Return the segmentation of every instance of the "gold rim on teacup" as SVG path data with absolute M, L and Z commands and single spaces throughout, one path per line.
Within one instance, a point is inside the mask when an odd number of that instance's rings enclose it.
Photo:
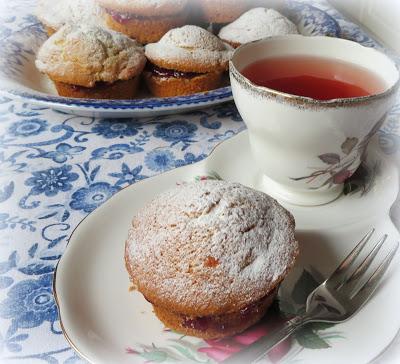
M 274 97 L 283 101 L 281 102 L 288 102 L 293 105 L 302 106 L 304 105 L 325 107 L 356 106 L 364 103 L 368 103 L 374 100 L 384 98 L 397 92 L 400 86 L 400 76 L 397 77 L 397 81 L 383 92 L 366 96 L 325 100 L 319 100 L 308 97 L 295 95 L 283 92 L 263 86 L 257 85 L 242 74 L 237 68 L 235 64 L 235 57 L 242 52 L 246 52 L 247 49 L 259 43 L 264 43 L 270 41 L 282 41 L 295 38 L 306 38 L 301 35 L 288 35 L 286 36 L 276 36 L 251 42 L 240 46 L 235 51 L 229 63 L 230 75 L 245 88 L 256 91 L 264 96 Z M 378 56 L 385 56 L 392 66 L 399 74 L 399 67 L 387 56 L 373 48 L 363 46 L 360 44 L 349 40 L 338 38 L 334 38 L 323 36 L 315 36 L 317 37 L 305 37 L 313 40 L 319 40 L 323 39 L 327 41 L 334 39 L 334 41 L 342 42 L 350 44 L 355 47 L 359 47 L 364 51 L 370 52 Z

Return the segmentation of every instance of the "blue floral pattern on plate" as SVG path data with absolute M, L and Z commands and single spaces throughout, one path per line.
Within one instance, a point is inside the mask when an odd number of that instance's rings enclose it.
M 296 23 L 300 33 L 315 36 L 322 36 L 320 35 L 335 37 L 339 37 L 341 31 L 340 26 L 334 17 L 329 16 L 326 12 L 314 6 L 300 2 L 287 0 L 288 8 L 287 15 Z

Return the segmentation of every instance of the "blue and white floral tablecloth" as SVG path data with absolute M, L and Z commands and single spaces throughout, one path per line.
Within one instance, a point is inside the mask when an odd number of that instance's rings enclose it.
M 74 116 L 0 97 L 0 358 L 5 362 L 48 363 L 52 364 L 59 363 L 72 364 L 80 361 L 62 334 L 56 306 L 52 294 L 52 273 L 67 244 L 69 234 L 81 220 L 120 189 L 135 182 L 179 166 L 199 161 L 207 156 L 216 144 L 231 137 L 245 128 L 233 103 L 226 104 L 183 115 L 125 120 L 91 118 Z M 400 105 L 396 105 L 379 135 L 381 144 L 387 154 L 398 155 L 400 148 L 399 127 Z M 374 41 L 325 3 L 320 2 L 315 5 L 326 11 L 338 21 L 343 37 L 355 40 L 369 46 L 380 47 Z M 1 35 L 15 29 L 17 18 L 0 11 L 0 46 L 4 45 Z M 2 9 L 7 7 L 4 1 Z

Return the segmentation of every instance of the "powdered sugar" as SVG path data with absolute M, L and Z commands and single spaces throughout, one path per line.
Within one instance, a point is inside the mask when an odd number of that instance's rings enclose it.
M 224 40 L 231 43 L 242 44 L 272 36 L 292 34 L 299 34 L 295 24 L 274 9 L 260 8 L 255 8 L 250 10 L 241 16 L 235 21 L 222 28 L 219 34 L 219 37 Z
M 167 5 L 170 6 L 182 7 L 186 5 L 187 1 L 188 0 L 134 0 L 136 1 L 128 0 L 112 0 L 114 5 L 117 7 L 120 6 L 128 6 L 144 8 L 146 7 L 150 7 L 155 9 L 163 7 Z
M 142 47 L 135 41 L 120 33 L 89 25 L 75 25 L 69 24 L 64 26 L 46 41 L 42 46 L 37 56 L 36 65 L 39 70 L 47 74 L 54 80 L 71 84 L 91 87 L 97 82 L 114 82 L 118 80 L 128 80 L 141 72 L 146 61 Z
M 189 0 L 134 0 L 136 1 L 128 0 L 95 0 L 103 7 L 108 9 L 117 11 L 130 13 L 138 15 L 151 16 L 163 16 L 177 14 L 182 11 L 186 6 Z
M 187 25 L 177 29 L 171 30 L 165 34 L 159 42 L 160 45 L 173 46 L 181 48 L 192 49 L 199 49 L 213 51 L 224 51 L 226 48 L 222 42 L 215 36 L 206 30 L 202 28 L 195 26 L 191 25 Z
M 85 24 L 102 25 L 103 23 L 101 15 L 103 10 L 96 4 L 94 0 L 39 0 L 36 12 L 39 20 L 52 29 L 57 30 L 67 23 Z
M 205 181 L 181 186 L 164 193 L 140 211 L 134 219 L 127 243 L 134 282 L 147 297 L 156 294 L 159 301 L 174 305 L 181 310 L 195 310 L 197 314 L 215 314 L 237 309 L 264 296 L 273 288 L 293 263 L 297 250 L 297 244 L 294 238 L 294 226 L 293 219 L 287 211 L 268 196 L 260 192 L 249 189 L 239 184 L 219 181 Z
M 226 67 L 227 63 L 232 55 L 232 48 L 223 42 L 217 37 L 206 30 L 200 27 L 192 25 L 187 25 L 180 28 L 173 29 L 169 31 L 162 37 L 158 43 L 149 44 L 145 47 L 146 55 L 150 60 L 167 60 L 178 63 L 188 63 L 197 66 L 211 66 Z

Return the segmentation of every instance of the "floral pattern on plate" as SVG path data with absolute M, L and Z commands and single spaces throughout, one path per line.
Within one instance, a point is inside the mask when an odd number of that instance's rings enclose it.
M 286 320 L 294 315 L 304 313 L 304 305 L 308 295 L 321 283 L 309 271 L 304 270 L 294 287 L 291 297 L 285 300 L 276 300 L 263 320 L 244 332 L 234 336 L 217 340 L 203 340 L 186 337 L 165 329 L 164 333 L 167 337 L 168 346 L 164 347 L 140 344 L 126 348 L 126 354 L 141 357 L 147 363 L 181 362 L 206 363 L 216 363 L 221 362 L 268 334 L 279 325 L 283 325 Z M 289 360 L 293 360 L 302 349 L 322 349 L 331 347 L 331 343 L 338 339 L 344 339 L 343 333 L 332 330 L 333 324 L 323 323 L 314 323 L 303 327 L 292 336 L 276 346 L 267 354 L 268 360 L 273 363 Z M 219 179 L 217 175 L 211 173 L 211 179 Z M 210 179 L 207 177 L 200 177 L 201 180 Z

